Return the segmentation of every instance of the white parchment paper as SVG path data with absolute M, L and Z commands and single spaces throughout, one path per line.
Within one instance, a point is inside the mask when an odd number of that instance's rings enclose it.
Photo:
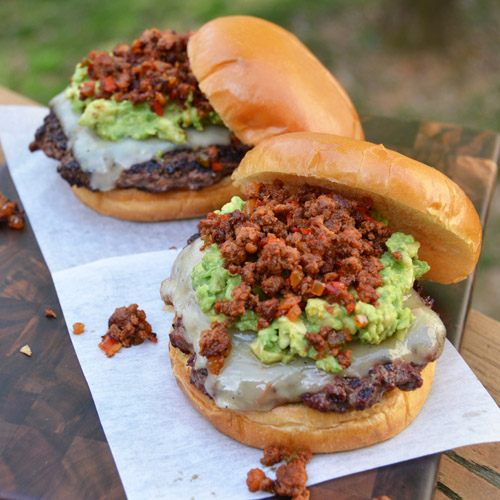
M 167 249 L 173 246 L 182 247 L 189 236 L 196 232 L 197 220 L 187 220 L 164 223 L 143 223 L 122 221 L 100 215 L 79 202 L 72 193 L 67 182 L 56 172 L 58 162 L 46 157 L 42 151 L 31 153 L 28 148 L 36 130 L 43 122 L 48 110 L 44 108 L 20 106 L 0 106 L 0 137 L 10 172 L 48 267 L 53 272 L 103 258 L 142 252 Z
M 29 153 L 27 147 L 47 110 L 22 107 L 0 107 L 0 135 L 11 173 L 52 275 L 67 324 L 82 322 L 86 325 L 84 334 L 70 336 L 90 389 L 127 495 L 130 500 L 149 498 L 204 499 L 259 498 L 263 495 L 248 493 L 245 482 L 247 470 L 259 466 L 261 452 L 242 445 L 218 433 L 191 408 L 173 379 L 168 358 L 168 335 L 173 315 L 164 311 L 159 292 L 160 282 L 169 275 L 170 267 L 178 252 L 169 248 L 173 246 L 180 248 L 196 228 L 196 221 L 143 224 L 119 221 L 100 216 L 82 206 L 55 172 L 56 162 L 46 159 L 42 153 Z M 350 452 L 315 456 L 308 466 L 309 484 L 470 444 L 500 440 L 500 410 L 453 347 L 448 342 L 438 363 L 435 380 L 429 397 L 422 411 L 407 429 L 393 439 L 369 448 Z M 144 310 L 159 339 L 157 344 L 147 342 L 129 349 L 123 349 L 109 360 L 97 346 L 107 327 L 107 320 L 116 307 L 136 302 Z

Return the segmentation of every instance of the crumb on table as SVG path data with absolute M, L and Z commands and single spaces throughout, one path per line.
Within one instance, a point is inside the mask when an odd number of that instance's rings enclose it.
M 57 314 L 50 308 L 45 308 L 44 311 L 45 316 L 48 318 L 57 318 Z

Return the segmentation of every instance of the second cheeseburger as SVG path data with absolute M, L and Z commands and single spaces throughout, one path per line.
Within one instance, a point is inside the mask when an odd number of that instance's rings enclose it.
M 315 453 L 355 449 L 388 439 L 407 427 L 420 410 L 431 388 L 436 360 L 442 352 L 446 333 L 443 323 L 430 306 L 432 301 L 419 293 L 418 277 L 449 284 L 464 279 L 474 268 L 481 250 L 481 225 L 471 201 L 457 185 L 435 169 L 374 144 L 325 134 L 297 133 L 270 138 L 250 151 L 232 177 L 236 184 L 246 187 L 247 202 L 235 198 L 219 211 L 211 213 L 199 225 L 200 234 L 179 255 L 161 289 L 162 299 L 176 311 L 171 337 L 170 355 L 175 378 L 193 406 L 220 431 L 248 445 L 264 448 L 270 445 L 307 449 Z
M 347 94 L 331 74 L 294 35 L 273 23 L 249 16 L 231 16 L 212 20 L 194 33 L 179 34 L 171 31 L 147 30 L 130 45 L 118 44 L 111 53 L 92 50 L 78 65 L 67 89 L 51 101 L 50 111 L 29 149 L 42 151 L 61 162 L 58 171 L 81 201 L 100 213 L 120 218 L 142 221 L 164 220 L 202 216 L 229 200 L 239 191 L 231 182 L 230 175 L 250 147 L 273 135 L 296 131 L 307 130 L 362 138 L 363 134 L 357 114 Z

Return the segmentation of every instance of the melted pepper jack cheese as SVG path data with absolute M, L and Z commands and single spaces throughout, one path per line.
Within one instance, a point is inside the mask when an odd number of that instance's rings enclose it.
M 287 364 L 279 363 L 268 365 L 262 363 L 252 352 L 250 346 L 255 337 L 255 333 L 232 331 L 232 349 L 219 375 L 208 374 L 205 387 L 217 406 L 234 410 L 268 410 L 283 403 L 300 401 L 300 395 L 307 392 L 318 392 L 337 376 L 317 368 L 312 359 L 303 358 L 295 359 Z M 379 345 L 350 343 L 352 364 L 338 376 L 365 376 L 373 365 L 401 359 L 418 365 L 437 358 L 443 349 L 446 332 L 442 322 L 435 312 L 425 306 L 418 295 L 412 289 L 405 298 L 405 306 L 409 307 L 415 317 L 403 340 L 391 336 Z M 164 301 L 173 305 L 185 328 L 187 340 L 191 342 L 197 355 L 195 369 L 206 368 L 206 359 L 198 353 L 200 332 L 210 328 L 210 320 L 198 306 L 191 281 L 191 271 L 202 259 L 204 254 L 200 249 L 203 242 L 198 240 L 183 249 L 173 266 L 171 276 L 162 283 L 161 294 Z
M 136 140 L 128 137 L 115 141 L 105 139 L 99 136 L 97 132 L 91 128 L 79 125 L 80 113 L 73 110 L 71 102 L 63 92 L 51 100 L 51 107 L 60 122 L 68 141 L 68 148 L 72 153 L 82 170 L 91 174 L 90 187 L 95 190 L 106 191 L 113 189 L 116 181 L 122 172 L 133 165 L 143 163 L 159 155 L 178 149 L 191 149 L 213 145 L 230 145 L 230 132 L 227 128 L 219 126 L 206 126 L 203 131 L 199 131 L 192 127 L 186 129 L 187 140 L 182 145 L 152 137 L 144 140 Z

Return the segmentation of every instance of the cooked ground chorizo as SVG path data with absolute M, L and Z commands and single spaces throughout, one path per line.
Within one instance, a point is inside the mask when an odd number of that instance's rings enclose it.
M 17 202 L 9 200 L 4 194 L 0 192 L 0 221 L 7 221 L 8 227 L 15 229 L 22 229 L 24 226 L 24 211 L 20 209 Z
M 310 494 L 306 487 L 307 478 L 308 478 L 305 466 L 313 455 L 309 451 L 292 452 L 286 448 L 269 447 L 264 450 L 264 458 L 260 460 L 263 465 L 273 465 L 285 459 L 286 464 L 283 464 L 276 470 L 276 480 L 269 479 L 261 469 L 253 469 L 248 472 L 247 477 L 247 486 L 251 492 L 264 491 L 282 496 L 289 497 L 294 500 L 309 500 Z
M 156 334 L 152 332 L 152 327 L 146 319 L 146 315 L 144 311 L 139 309 L 137 304 L 132 304 L 127 307 L 121 307 L 117 308 L 108 320 L 108 331 L 102 336 L 102 340 L 99 346 L 106 354 L 110 358 L 123 347 L 129 347 L 143 343 L 144 340 L 150 340 L 156 344 L 157 338 Z
M 224 359 L 231 353 L 231 344 L 227 322 L 223 322 L 213 321 L 210 328 L 201 332 L 199 344 L 201 355 L 207 357 L 207 368 L 210 373 L 218 374 L 224 363 Z
M 154 193 L 166 192 L 178 189 L 198 190 L 219 183 L 223 177 L 231 174 L 250 147 L 243 145 L 233 134 L 230 145 L 214 145 L 203 148 L 190 149 L 182 148 L 167 152 L 160 157 L 156 157 L 142 163 L 136 164 L 121 172 L 120 176 L 114 186 L 121 189 L 133 188 Z M 44 124 L 37 130 L 34 141 L 30 145 L 30 151 L 43 150 L 47 156 L 60 161 L 57 172 L 71 185 L 92 189 L 90 185 L 91 173 L 83 171 L 67 145 L 67 138 L 56 115 L 51 111 L 44 120 Z M 221 167 L 216 170 L 211 166 L 215 164 Z
M 217 242 L 226 269 L 231 273 L 241 275 L 241 284 L 233 288 L 231 300 L 218 300 L 214 308 L 215 312 L 224 314 L 232 321 L 250 309 L 258 315 L 258 329 L 266 328 L 274 318 L 285 315 L 292 321 L 300 315 L 310 298 L 321 297 L 330 303 L 342 303 L 350 313 L 354 310 L 357 299 L 376 306 L 378 298 L 376 288 L 384 283 L 379 271 L 383 268 L 380 257 L 386 249 L 385 243 L 392 233 L 387 226 L 371 217 L 373 202 L 369 199 L 350 200 L 332 192 L 316 187 L 304 186 L 294 193 L 287 190 L 279 180 L 271 184 L 250 183 L 247 187 L 247 202 L 243 211 L 221 214 L 210 213 L 198 226 L 206 246 Z M 341 350 L 341 343 L 334 342 L 330 331 L 317 334 L 308 333 L 308 339 L 316 348 L 320 357 L 327 353 L 338 358 L 344 368 L 350 365 L 349 352 Z M 356 291 L 357 297 L 348 290 L 350 286 Z M 272 299 L 280 297 L 279 304 Z
M 137 304 L 132 304 L 127 307 L 120 307 L 116 309 L 108 321 L 108 330 L 107 334 L 121 342 L 124 347 L 129 347 L 132 345 L 138 345 L 147 339 L 157 343 L 157 338 L 156 334 L 152 332 L 152 327 L 146 320 L 146 315 L 144 311 L 139 309 Z
M 199 88 L 198 83 L 191 69 L 187 53 L 187 44 L 192 32 L 181 34 L 168 30 L 162 32 L 156 29 L 147 29 L 131 45 L 119 44 L 113 49 L 112 54 L 106 51 L 92 51 L 81 61 L 81 65 L 87 68 L 87 73 L 90 80 L 80 86 L 80 99 L 84 101 L 87 97 L 108 99 L 112 97 L 117 101 L 129 100 L 134 104 L 147 102 L 153 112 L 160 114 L 166 99 L 176 102 L 183 108 L 187 99 L 191 96 L 193 106 L 197 108 L 198 114 L 203 115 L 214 110 Z
M 48 318 L 57 318 L 57 314 L 50 308 L 45 308 L 44 311 L 45 316 Z

